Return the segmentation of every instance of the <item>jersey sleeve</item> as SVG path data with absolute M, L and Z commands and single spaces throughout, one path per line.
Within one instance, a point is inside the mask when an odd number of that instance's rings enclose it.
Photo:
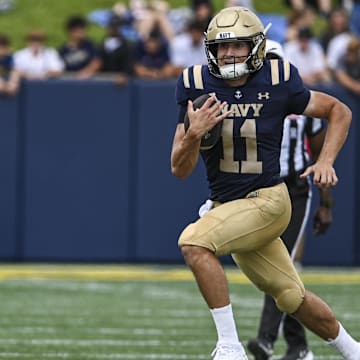
M 204 93 L 204 78 L 203 71 L 207 68 L 200 65 L 195 65 L 188 68 L 185 68 L 182 73 L 179 77 L 177 81 L 176 90 L 176 101 L 179 107 L 178 123 L 184 122 L 184 117 L 187 110 L 187 104 L 189 99 L 193 100 Z
M 289 80 L 287 84 L 288 107 L 288 112 L 295 114 L 302 114 L 304 111 L 310 99 L 310 91 L 304 84 L 298 72 L 297 68 L 290 63 L 290 75 Z
M 182 73 L 179 77 L 177 81 L 175 93 L 176 102 L 178 106 L 178 123 L 183 123 L 184 121 L 184 117 L 187 110 L 187 102 L 189 98 L 189 95 L 187 90 L 184 85 L 184 73 Z

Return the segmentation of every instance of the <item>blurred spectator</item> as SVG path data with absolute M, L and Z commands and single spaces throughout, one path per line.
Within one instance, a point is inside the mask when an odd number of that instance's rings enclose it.
M 335 76 L 337 81 L 346 88 L 358 96 L 360 96 L 360 40 L 355 37 L 350 39 L 347 47 L 345 55 L 340 59 L 339 66 L 335 71 Z
M 46 39 L 45 33 L 41 31 L 32 31 L 27 34 L 26 39 L 27 46 L 23 49 L 19 50 L 14 53 L 14 68 L 20 72 L 21 76 L 27 79 L 44 79 L 58 77 L 63 73 L 64 65 L 58 53 L 55 49 L 46 47 L 45 45 Z
M 298 11 L 302 11 L 306 6 L 310 6 L 316 10 L 316 11 L 319 15 L 327 18 L 329 16 L 332 6 L 331 0 L 285 0 L 285 3 L 292 9 Z
M 59 52 L 65 64 L 65 70 L 72 73 L 76 78 L 81 79 L 89 78 L 98 72 L 101 67 L 101 61 L 98 52 L 94 43 L 87 38 L 87 22 L 82 16 L 73 16 L 68 19 L 66 25 L 66 30 L 68 34 L 68 39 L 67 43 L 63 44 L 59 50 Z
M 161 34 L 158 28 L 154 28 L 146 39 L 143 40 L 139 43 L 136 56 L 135 70 L 135 74 L 139 77 L 156 79 L 174 77 L 174 67 L 170 64 L 169 49 L 168 43 Z
M 158 25 L 161 32 L 166 39 L 170 42 L 173 38 L 175 34 L 171 23 L 169 19 L 168 15 L 170 8 L 169 2 L 162 0 L 152 0 L 150 3 L 149 8 L 152 14 L 153 19 L 152 26 L 148 29 L 151 29 Z
M 110 22 L 117 18 L 121 20 L 119 26 L 119 31 L 122 36 L 129 41 L 136 43 L 140 40 L 140 35 L 135 27 L 135 21 L 134 14 L 128 9 L 124 3 L 116 3 L 113 7 L 111 11 L 109 12 L 109 16 L 104 26 L 110 25 Z
M 225 3 L 225 7 L 229 7 L 238 6 L 246 7 L 247 8 L 254 12 L 255 12 L 255 10 L 253 5 L 253 1 L 251 0 L 226 0 Z
M 194 16 L 196 20 L 205 24 L 208 25 L 214 14 L 214 7 L 211 1 L 212 0 L 192 0 L 192 7 L 194 14 Z
M 360 0 L 342 0 L 341 2 L 341 6 L 348 12 L 349 16 L 349 28 L 352 33 L 359 38 L 360 38 Z
M 175 67 L 175 74 L 179 75 L 183 69 L 192 65 L 199 64 L 207 64 L 207 58 L 205 53 L 204 40 L 204 31 L 207 29 L 204 23 L 193 20 L 188 24 L 186 32 L 177 36 L 173 40 L 170 45 L 170 54 L 171 62 Z
M 149 35 L 154 27 L 158 27 L 160 31 L 167 41 L 171 41 L 174 36 L 174 31 L 172 27 L 171 23 L 168 17 L 169 5 L 166 1 L 160 0 L 152 0 L 149 4 L 144 0 L 130 0 L 129 7 L 132 15 L 134 19 L 134 26 L 139 34 L 141 39 L 146 39 Z
M 132 76 L 134 71 L 133 67 L 134 61 L 134 51 L 133 44 L 126 39 L 119 30 L 122 23 L 122 19 L 114 15 L 107 26 L 107 33 L 100 47 L 100 54 L 102 65 L 101 72 L 114 73 L 114 80 L 120 85 L 125 85 L 127 82 L 130 76 Z
M 189 7 L 183 6 L 184 7 L 172 8 L 169 10 L 168 17 L 174 32 L 174 36 L 186 31 L 187 26 L 188 22 L 192 20 L 193 16 L 193 11 Z
M 303 28 L 312 28 L 315 22 L 316 14 L 314 8 L 310 6 L 306 6 L 306 7 L 300 10 L 292 9 L 289 14 L 288 19 L 288 24 L 285 37 L 285 41 L 292 41 L 297 39 L 299 30 Z
M 325 56 L 322 48 L 320 44 L 314 40 L 312 32 L 309 28 L 303 28 L 299 30 L 297 39 L 293 41 L 286 43 L 284 47 L 285 57 L 298 68 L 299 73 L 305 83 L 309 86 L 313 86 L 330 79 L 330 77 L 326 67 Z
M 339 65 L 340 58 L 344 56 L 346 52 L 347 47 L 352 37 L 352 35 L 349 31 L 347 32 L 343 32 L 333 37 L 329 42 L 326 54 L 326 59 L 328 68 L 332 71 L 334 71 Z
M 0 34 L 0 94 L 4 94 L 13 95 L 18 91 L 20 80 L 20 76 L 19 72 L 14 69 L 13 57 L 10 51 L 10 41 L 7 35 L 3 34 Z
M 113 17 L 121 18 L 121 22 L 119 30 L 122 35 L 128 40 L 132 42 L 135 42 L 139 40 L 139 35 L 137 31 L 134 26 L 134 17 L 129 9 L 122 3 L 116 3 L 112 9 L 96 9 L 90 12 L 87 16 L 88 20 L 98 25 L 103 27 L 107 27 Z
M 328 45 L 331 39 L 337 35 L 349 31 L 348 15 L 347 11 L 343 8 L 337 8 L 332 10 L 328 21 L 327 26 L 320 36 L 320 42 L 325 52 L 327 51 Z
M 356 36 L 360 38 L 360 0 L 352 0 L 351 9 L 350 25 L 350 29 Z
M 111 10 L 97 9 L 91 12 L 88 16 L 90 20 L 102 26 L 107 26 L 112 17 L 116 16 L 122 19 L 122 22 L 120 26 L 120 32 L 128 41 L 136 42 L 147 37 L 155 25 L 159 26 L 165 38 L 169 41 L 174 37 L 174 30 L 172 22 L 170 19 L 170 12 L 171 10 L 168 2 L 163 0 L 152 0 L 149 2 L 146 0 L 130 0 L 128 8 L 124 2 L 116 2 Z

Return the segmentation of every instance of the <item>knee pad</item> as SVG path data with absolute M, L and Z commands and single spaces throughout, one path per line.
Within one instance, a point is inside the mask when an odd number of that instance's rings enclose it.
M 294 286 L 283 289 L 279 292 L 273 296 L 279 310 L 288 314 L 292 314 L 296 312 L 304 300 L 305 292 L 304 286 L 295 282 L 293 284 Z

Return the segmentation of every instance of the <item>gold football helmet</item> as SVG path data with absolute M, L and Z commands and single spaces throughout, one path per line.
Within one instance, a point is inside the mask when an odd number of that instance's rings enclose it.
M 206 52 L 208 60 L 208 64 L 210 72 L 217 77 L 230 80 L 238 79 L 246 74 L 255 72 L 263 66 L 265 55 L 266 32 L 270 25 L 265 30 L 261 21 L 253 12 L 246 8 L 242 7 L 230 7 L 222 10 L 212 19 L 205 34 L 205 42 Z M 246 41 L 250 43 L 251 52 L 244 62 L 237 62 L 234 57 L 234 64 L 228 64 L 221 67 L 218 64 L 217 52 L 218 44 L 224 42 L 233 42 L 236 41 Z

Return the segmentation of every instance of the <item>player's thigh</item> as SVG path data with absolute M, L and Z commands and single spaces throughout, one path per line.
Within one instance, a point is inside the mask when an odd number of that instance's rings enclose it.
M 259 189 L 256 193 L 256 196 L 237 200 L 225 203 L 213 209 L 195 223 L 189 225 L 182 233 L 179 240 L 179 246 L 190 245 L 195 245 L 204 247 L 209 249 L 219 256 L 236 252 L 247 252 L 260 248 L 279 236 L 284 230 L 288 224 L 291 212 L 291 206 L 287 190 L 285 184 L 280 184 L 270 188 Z
M 279 308 L 291 314 L 297 310 L 303 300 L 305 291 L 304 286 L 293 264 L 286 248 L 281 239 L 277 238 L 265 246 L 253 252 L 232 254 L 234 260 L 247 276 L 259 289 L 272 296 L 273 296 Z

